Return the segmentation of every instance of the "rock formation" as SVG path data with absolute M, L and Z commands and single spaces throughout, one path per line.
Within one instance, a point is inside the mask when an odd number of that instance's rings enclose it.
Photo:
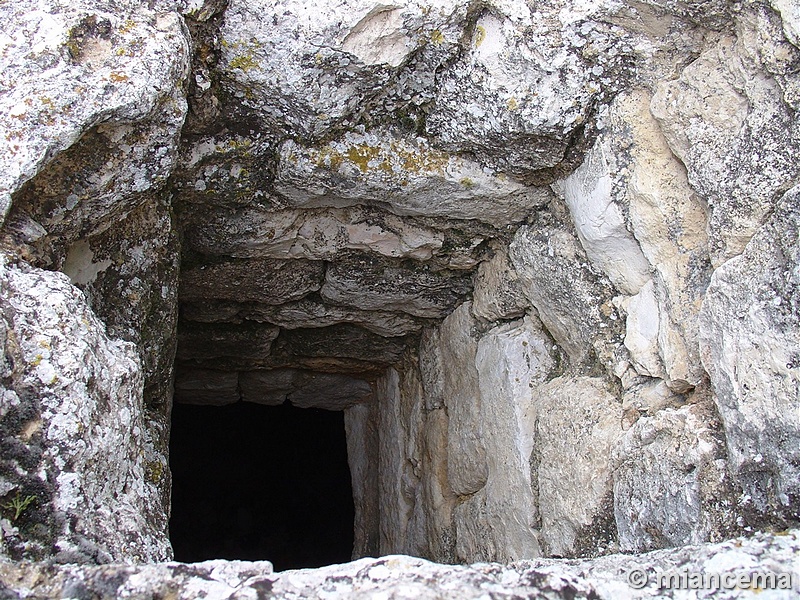
M 796 526 L 800 516 L 800 10 L 791 0 L 710 1 L 404 0 L 388 5 L 367 1 L 133 0 L 20 0 L 0 5 L 0 343 L 0 498 L 3 504 L 2 557 L 96 563 L 152 563 L 169 559 L 169 420 L 172 401 L 220 405 L 242 401 L 344 410 L 356 512 L 354 557 L 405 554 L 447 564 L 589 556 L 677 547 Z M 486 572 L 437 569 L 448 577 L 486 577 L 510 590 L 522 580 L 549 580 L 564 562 Z M 112 571 L 61 571 L 50 593 L 85 577 L 89 591 Z M 237 583 L 251 577 L 250 566 L 196 567 L 229 570 Z M 427 578 L 425 563 L 398 558 L 402 565 Z M 383 563 L 355 563 L 348 569 L 392 570 Z M 179 577 L 154 565 L 146 577 Z M 180 586 L 198 585 L 187 570 Z M 574 583 L 583 595 L 600 588 Z

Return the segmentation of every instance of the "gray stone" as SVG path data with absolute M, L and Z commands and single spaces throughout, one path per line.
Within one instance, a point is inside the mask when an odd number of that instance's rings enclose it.
M 178 341 L 176 357 L 178 361 L 194 361 L 205 362 L 208 368 L 225 368 L 221 362 L 215 366 L 215 361 L 264 360 L 269 356 L 272 344 L 279 334 L 279 328 L 257 323 L 244 323 L 240 325 L 221 323 L 193 323 L 180 327 L 178 333 Z
M 511 266 L 507 251 L 503 246 L 499 245 L 494 250 L 494 256 L 490 259 L 481 263 L 475 275 L 472 308 L 473 313 L 477 318 L 489 321 L 519 317 L 523 315 L 527 306 L 518 275 Z
M 174 400 L 181 403 L 201 405 L 215 405 L 220 406 L 238 402 L 241 396 L 238 385 L 239 377 L 238 372 L 222 371 L 215 371 L 207 369 L 193 369 L 183 368 L 176 371 Z
M 573 361 L 579 362 L 585 359 L 596 337 L 609 325 L 600 307 L 604 306 L 609 310 L 612 293 L 609 285 L 602 282 L 589 268 L 584 252 L 574 234 L 563 228 L 546 224 L 535 227 L 525 225 L 518 230 L 510 246 L 511 263 L 519 277 L 523 293 L 531 305 L 536 308 L 539 317 L 549 333 L 567 353 Z
M 432 148 L 424 138 L 401 137 L 386 130 L 350 133 L 321 147 L 303 147 L 289 140 L 282 145 L 275 187 L 294 207 L 340 207 L 363 203 L 383 205 L 398 215 L 419 215 L 457 219 L 474 219 L 497 226 L 520 222 L 533 209 L 546 203 L 551 198 L 549 189 L 524 186 L 473 161 Z
M 676 409 L 668 408 L 648 417 L 642 417 L 627 431 L 614 451 L 614 512 L 619 535 L 620 550 L 640 552 L 655 548 L 678 546 L 707 541 L 720 533 L 720 529 L 735 529 L 731 499 L 725 481 L 725 450 L 719 426 L 706 406 L 692 405 Z M 708 509 L 716 503 L 727 513 L 725 523 L 713 522 L 714 512 Z
M 324 272 L 324 264 L 320 262 L 285 260 L 253 260 L 233 260 L 201 266 L 182 272 L 180 293 L 181 299 L 187 301 L 213 299 L 217 300 L 261 302 L 267 304 L 279 304 L 300 298 L 320 289 Z
M 71 285 L 66 275 L 17 265 L 6 255 L 0 256 L 0 310 L 8 323 L 4 352 L 14 366 L 11 376 L 0 383 L 4 433 L 19 446 L 13 456 L 4 452 L 2 470 L 10 478 L 21 497 L 33 496 L 34 501 L 15 522 L 15 534 L 3 534 L 3 554 L 17 559 L 56 556 L 73 562 L 158 561 L 172 557 L 167 536 L 167 517 L 154 481 L 145 475 L 151 467 L 145 459 L 142 370 L 134 344 L 109 338 L 102 323 L 90 309 L 83 294 Z
M 703 363 L 711 378 L 716 404 L 723 422 L 733 477 L 743 489 L 743 501 L 759 512 L 772 515 L 781 514 L 796 520 L 800 504 L 800 475 L 798 471 L 800 428 L 800 247 L 798 235 L 800 228 L 800 188 L 796 187 L 785 194 L 769 221 L 757 231 L 741 255 L 730 260 L 716 270 L 704 300 L 700 316 L 700 334 Z
M 793 159 L 800 147 L 800 130 L 794 112 L 784 103 L 782 91 L 775 79 L 762 71 L 750 55 L 756 50 L 748 46 L 752 38 L 725 36 L 708 44 L 703 54 L 683 71 L 678 79 L 660 84 L 650 107 L 658 120 L 672 149 L 687 168 L 689 181 L 708 203 L 711 210 L 709 225 L 709 243 L 715 266 L 740 253 L 758 227 L 764 222 L 776 199 L 798 177 L 798 163 Z
M 423 318 L 440 318 L 448 314 L 471 287 L 471 282 L 462 272 L 433 272 L 424 264 L 407 267 L 401 264 L 383 261 L 367 256 L 356 255 L 348 258 L 343 257 L 328 268 L 321 291 L 323 299 L 335 304 L 353 307 L 364 310 L 393 310 Z
M 300 408 L 320 408 L 328 410 L 344 410 L 354 405 L 370 400 L 372 396 L 372 387 L 369 382 L 340 374 L 317 373 L 287 369 L 280 369 L 271 371 L 249 371 L 241 373 L 239 379 L 242 400 L 262 404 L 277 405 L 287 401 Z
M 439 565 L 422 559 L 396 555 L 365 559 L 341 565 L 274 573 L 269 562 L 216 561 L 188 564 L 174 563 L 133 566 L 116 565 L 100 566 L 65 565 L 54 567 L 40 563 L 0 563 L 0 579 L 13 595 L 32 594 L 40 598 L 72 597 L 77 592 L 120 597 L 151 597 L 169 594 L 180 600 L 202 596 L 224 600 L 256 599 L 270 593 L 275 599 L 307 598 L 313 600 L 348 598 L 359 600 L 378 597 L 417 598 L 424 600 L 476 600 L 487 597 L 509 599 L 523 597 L 538 600 L 593 598 L 600 600 L 629 600 L 649 598 L 684 598 L 687 592 L 677 586 L 658 586 L 662 576 L 697 573 L 711 575 L 748 575 L 762 565 L 765 572 L 774 574 L 774 588 L 763 592 L 778 598 L 789 598 L 798 593 L 797 583 L 790 581 L 800 544 L 798 530 L 792 530 L 783 534 L 761 534 L 724 543 L 700 545 L 654 552 L 639 556 L 615 555 L 589 560 L 549 560 L 523 561 L 511 564 L 482 563 L 469 566 Z M 716 597 L 729 600 L 751 597 L 753 590 L 736 587 L 725 589 L 720 586 L 710 592 Z M 641 588 L 629 584 L 629 573 L 640 569 L 646 574 Z
M 101 195 L 93 195 L 89 204 L 77 172 L 73 174 L 73 199 L 64 207 L 50 207 L 64 216 L 72 213 L 97 224 L 99 214 L 120 213 L 119 193 L 138 193 L 164 182 L 174 160 L 177 138 L 187 108 L 180 84 L 188 74 L 189 45 L 183 23 L 176 13 L 157 14 L 139 3 L 123 2 L 110 7 L 82 1 L 67 8 L 52 2 L 23 2 L 3 9 L 5 49 L 0 60 L 2 99 L 0 103 L 0 123 L 7 146 L 0 163 L 0 220 L 5 217 L 11 203 L 11 195 L 41 170 L 53 157 L 71 146 L 91 128 L 102 139 L 100 156 L 112 163 L 99 168 L 98 176 L 111 184 Z M 81 219 L 64 219 L 63 226 L 75 226 Z M 104 153 L 102 143 L 108 144 L 114 152 Z

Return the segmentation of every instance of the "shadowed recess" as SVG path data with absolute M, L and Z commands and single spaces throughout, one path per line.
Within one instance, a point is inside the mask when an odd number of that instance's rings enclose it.
M 214 559 L 271 560 L 276 570 L 322 566 L 350 560 L 353 544 L 353 503 L 342 412 L 310 408 L 302 409 L 286 404 L 275 407 L 240 402 L 226 406 L 201 406 L 176 403 L 173 410 L 170 455 L 173 482 L 170 536 L 177 561 L 190 562 Z

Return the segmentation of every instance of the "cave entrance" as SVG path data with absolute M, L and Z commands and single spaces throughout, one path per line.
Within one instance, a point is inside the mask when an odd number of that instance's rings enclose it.
M 173 476 L 170 536 L 177 561 L 192 562 L 213 559 L 271 560 L 276 570 L 322 566 L 350 561 L 353 548 L 354 505 L 348 461 L 343 412 L 316 408 L 297 408 L 287 402 L 278 406 L 266 406 L 245 401 L 223 406 L 214 406 L 174 403 L 170 444 L 170 464 Z

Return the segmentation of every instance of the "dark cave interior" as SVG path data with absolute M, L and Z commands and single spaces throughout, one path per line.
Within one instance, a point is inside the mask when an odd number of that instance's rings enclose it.
M 176 403 L 173 408 L 170 459 L 173 480 L 170 534 L 176 561 L 195 562 L 212 559 L 270 560 L 276 571 L 321 566 L 349 561 L 352 553 L 354 508 L 347 454 L 343 412 L 309 408 L 296 408 L 287 402 L 280 406 L 265 406 L 252 403 L 240 402 L 224 406 L 207 406 Z

